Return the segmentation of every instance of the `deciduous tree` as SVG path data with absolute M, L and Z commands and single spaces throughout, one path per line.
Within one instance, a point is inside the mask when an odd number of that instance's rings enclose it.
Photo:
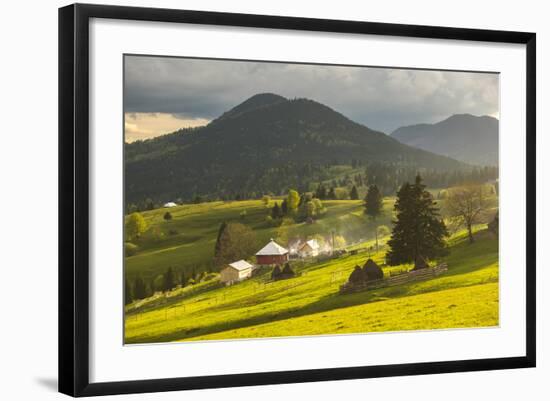
M 215 251 L 214 261 L 216 266 L 221 266 L 225 264 L 248 258 L 257 250 L 257 244 L 256 237 L 252 229 L 240 223 L 231 222 L 226 224 L 226 226 L 220 234 Z
M 482 185 L 466 185 L 452 188 L 447 191 L 447 197 L 444 204 L 444 210 L 448 215 L 451 222 L 455 227 L 464 227 L 467 231 L 470 244 L 474 242 L 473 229 L 474 225 L 481 222 L 484 215 L 487 211 L 489 205 L 485 194 L 486 188 Z
M 138 212 L 134 212 L 127 218 L 126 225 L 125 230 L 126 228 L 126 236 L 131 240 L 139 237 L 145 232 L 147 228 L 147 224 L 145 220 L 142 215 Z

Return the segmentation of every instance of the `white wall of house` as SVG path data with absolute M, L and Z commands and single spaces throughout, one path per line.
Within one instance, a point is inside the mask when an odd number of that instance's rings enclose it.
M 242 270 L 238 270 L 230 266 L 228 266 L 221 270 L 220 275 L 220 281 L 225 284 L 231 284 L 245 279 L 250 277 L 252 273 L 252 269 L 250 268 Z

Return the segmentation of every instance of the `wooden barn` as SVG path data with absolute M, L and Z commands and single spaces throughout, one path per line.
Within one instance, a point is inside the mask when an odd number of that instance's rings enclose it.
M 305 242 L 298 250 L 298 255 L 302 258 L 313 257 L 318 256 L 320 249 L 320 247 L 318 241 L 314 239 Z
M 223 268 L 220 272 L 220 282 L 226 285 L 230 285 L 236 282 L 238 282 L 251 277 L 254 266 L 244 260 L 240 260 L 229 264 Z
M 286 263 L 289 259 L 289 251 L 275 242 L 272 238 L 269 243 L 256 253 L 257 264 L 262 265 L 267 265 L 282 264 Z

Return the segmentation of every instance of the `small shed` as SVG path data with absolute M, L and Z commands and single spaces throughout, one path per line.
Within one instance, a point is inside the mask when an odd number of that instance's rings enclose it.
M 300 257 L 304 258 L 317 256 L 319 253 L 320 247 L 318 242 L 314 239 L 306 241 L 300 248 L 299 247 L 298 253 Z
M 272 239 L 271 239 L 269 243 L 256 253 L 257 264 L 262 265 L 267 265 L 282 264 L 286 263 L 289 259 L 289 251 L 285 248 L 278 244 Z
M 177 205 L 176 203 L 172 202 L 168 202 L 163 205 L 164 208 L 169 208 L 176 207 Z
M 236 282 L 238 282 L 251 277 L 253 269 L 253 265 L 244 260 L 240 260 L 227 265 L 220 271 L 220 280 L 223 284 L 230 285 Z

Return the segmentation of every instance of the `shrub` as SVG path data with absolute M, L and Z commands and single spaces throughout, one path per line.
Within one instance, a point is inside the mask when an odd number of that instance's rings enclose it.
M 168 221 L 172 220 L 172 215 L 171 213 L 167 211 L 164 215 L 164 217 L 163 215 L 164 220 Z
M 138 246 L 130 242 L 125 242 L 125 256 L 127 257 L 132 256 L 136 254 L 139 248 Z
M 276 280 L 280 278 L 282 271 L 281 273 L 281 269 L 279 265 L 276 265 L 273 270 L 271 275 L 271 279 L 274 280 Z
M 292 269 L 290 265 L 291 264 L 287 262 L 285 265 L 283 271 L 282 269 L 281 277 L 286 278 L 290 278 L 295 276 L 295 272 Z
M 340 235 L 336 235 L 335 237 L 334 235 L 334 249 L 343 248 L 346 246 L 346 241 L 344 237 Z
M 154 227 L 151 231 L 151 238 L 155 241 L 161 241 L 165 238 L 165 234 L 157 227 Z
M 203 281 L 209 281 L 214 279 L 215 277 L 216 279 L 216 274 L 214 273 L 208 273 L 204 276 Z

